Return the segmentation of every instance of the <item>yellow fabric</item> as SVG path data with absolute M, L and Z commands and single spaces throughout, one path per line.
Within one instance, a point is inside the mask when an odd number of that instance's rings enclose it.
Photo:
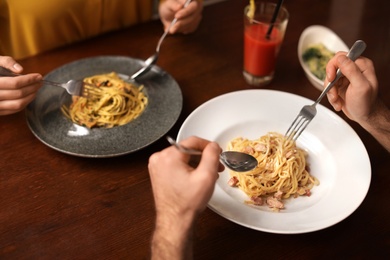
M 19 59 L 25 58 L 48 50 L 95 36 L 102 33 L 122 28 L 151 19 L 153 10 L 153 0 L 0 0 L 0 55 L 7 55 Z

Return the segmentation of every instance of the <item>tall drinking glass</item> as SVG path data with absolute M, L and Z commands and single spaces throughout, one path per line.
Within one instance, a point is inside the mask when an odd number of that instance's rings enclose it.
M 271 21 L 276 8 L 276 4 L 267 2 L 257 2 L 255 5 L 255 10 L 253 18 L 249 17 L 249 4 L 244 10 L 244 58 L 243 71 L 244 77 L 247 83 L 253 86 L 259 87 L 264 86 L 270 83 L 274 77 L 276 61 L 284 36 L 286 30 L 289 17 L 288 11 L 283 7 L 280 8 L 278 15 L 271 29 Z

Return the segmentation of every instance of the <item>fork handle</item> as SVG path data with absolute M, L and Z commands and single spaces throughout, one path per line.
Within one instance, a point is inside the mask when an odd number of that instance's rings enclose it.
M 0 67 L 0 76 L 13 77 L 21 76 L 24 74 L 21 74 L 15 73 L 8 69 L 1 66 Z M 42 78 L 42 82 L 52 85 L 56 86 L 63 87 L 61 83 L 59 83 L 43 79 Z
M 366 47 L 366 43 L 365 42 L 361 40 L 357 40 L 348 52 L 346 56 L 353 61 L 354 61 L 362 54 Z M 329 91 L 340 78 L 342 75 L 342 73 L 340 69 L 338 69 L 336 73 L 336 76 L 334 80 L 328 83 L 328 84 L 316 101 L 315 104 L 318 104 L 322 99 Z

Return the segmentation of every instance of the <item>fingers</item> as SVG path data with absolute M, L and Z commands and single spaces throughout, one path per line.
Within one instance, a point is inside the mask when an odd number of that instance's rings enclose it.
M 371 61 L 365 58 L 358 58 L 355 62 L 348 58 L 345 52 L 338 52 L 328 63 L 326 69 L 326 75 L 327 75 L 325 84 L 331 81 L 335 78 L 337 69 L 339 68 L 345 78 L 347 78 L 351 85 L 359 85 L 360 82 L 365 81 L 365 78 L 362 73 L 365 70 L 373 69 L 372 63 L 370 64 Z
M 178 22 L 174 25 L 170 29 L 169 33 L 173 34 L 177 33 L 188 34 L 193 33 L 198 27 L 201 21 L 202 17 L 200 15 L 199 17 L 191 18 L 193 17 L 178 20 Z
M 222 150 L 218 144 L 198 137 L 193 136 L 182 140 L 179 144 L 189 148 L 197 150 L 202 151 L 201 161 L 197 167 L 201 172 L 205 172 L 209 173 L 211 172 L 216 173 L 219 171 L 223 171 L 224 167 L 219 161 L 219 156 Z M 186 168 L 187 170 L 194 169 L 187 164 L 190 162 L 191 156 L 187 154 L 180 152 L 175 146 L 170 146 L 162 151 L 154 154 L 149 158 L 149 167 L 151 171 L 163 171 L 162 169 L 166 169 L 180 166 Z
M 343 98 L 347 89 L 349 83 L 348 79 L 342 77 L 336 82 L 335 82 L 334 86 L 327 94 L 328 99 L 330 103 L 336 111 L 340 111 L 342 108 L 344 102 Z
M 179 151 L 176 147 L 172 146 L 170 146 L 159 152 L 154 153 L 149 159 L 149 165 L 155 167 L 156 171 L 161 171 L 171 167 L 179 163 L 181 165 L 186 164 L 189 159 L 189 155 L 183 153 Z
M 215 179 L 215 181 L 218 177 L 218 171 L 222 171 L 224 167 L 220 167 L 221 165 L 219 159 L 220 154 L 222 150 L 218 144 L 214 142 L 212 142 L 207 145 L 203 151 L 202 157 L 199 165 L 197 169 L 201 174 L 212 175 Z
M 26 107 L 35 97 L 37 92 L 41 86 L 42 76 L 36 72 L 31 74 L 14 77 L 0 77 L 0 115 L 5 115 L 15 113 L 20 111 Z M 12 58 L 8 59 L 0 59 L 0 63 L 4 66 L 13 66 L 13 59 Z
M 0 115 L 7 115 L 11 114 L 16 113 L 22 110 L 35 98 L 36 94 L 37 93 L 32 93 L 32 94 L 25 96 L 19 99 L 12 100 L 8 100 L 0 101 Z
M 339 65 L 338 57 L 347 57 L 344 55 L 348 54 L 345 52 L 337 52 L 333 58 L 328 61 L 326 68 L 326 73 L 325 86 L 335 78 L 336 76 L 337 69 L 339 68 L 340 64 Z
M 201 151 L 202 151 L 202 155 L 200 163 L 201 164 L 205 163 L 206 169 L 207 167 L 208 166 L 213 166 L 212 163 L 214 162 L 215 166 L 218 171 L 223 171 L 224 168 L 222 164 L 219 163 L 219 156 L 222 151 L 221 147 L 216 143 L 196 136 L 192 136 L 188 138 L 187 138 L 180 142 L 180 144 L 189 148 L 195 149 Z
M 175 14 L 175 18 L 176 18 L 179 20 L 184 19 L 188 19 L 186 18 L 197 16 L 201 14 L 203 9 L 203 4 L 197 1 L 193 1 L 186 7 L 184 9 L 182 4 L 179 9 L 178 8 Z
M 9 84 L 5 84 L 0 87 L 0 101 L 9 100 L 14 100 L 21 99 L 32 94 L 37 92 L 41 86 L 41 84 L 39 80 L 38 83 L 34 82 L 21 85 L 21 83 L 17 82 L 16 81 L 15 85 Z
M 203 3 L 196 1 L 192 1 L 187 7 L 183 8 L 184 0 L 182 4 L 181 2 L 179 8 L 175 10 L 174 18 L 178 19 L 177 20 L 176 24 L 171 27 L 169 33 L 173 34 L 176 33 L 182 33 L 186 34 L 191 33 L 195 31 L 199 25 L 202 19 Z
M 4 67 L 11 70 L 12 71 L 16 73 L 21 73 L 23 69 L 21 65 L 16 62 L 12 57 L 6 56 L 0 56 L 0 66 Z
M 0 89 L 18 89 L 31 85 L 41 83 L 42 79 L 42 76 L 38 73 L 32 73 L 30 74 L 22 75 L 14 77 L 0 77 Z
M 338 52 L 328 63 L 326 67 L 326 78 L 324 82 L 324 87 L 328 85 L 331 81 L 335 79 L 337 70 L 340 68 L 341 72 L 343 73 L 344 77 L 342 77 L 335 83 L 333 88 L 329 90 L 327 96 L 330 103 L 336 111 L 340 111 L 342 108 L 344 102 L 343 97 L 345 96 L 345 92 L 347 88 L 350 84 L 350 79 L 354 77 L 360 78 L 354 80 L 361 80 L 361 74 L 359 69 L 353 61 L 346 57 L 347 52 Z
M 180 141 L 180 144 L 192 149 L 202 151 L 206 148 L 205 147 L 211 142 L 207 140 L 199 137 L 193 136 L 192 136 Z

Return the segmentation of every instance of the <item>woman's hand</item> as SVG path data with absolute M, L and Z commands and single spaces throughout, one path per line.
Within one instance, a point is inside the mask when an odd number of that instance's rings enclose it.
M 14 77 L 9 77 L 5 76 L 0 78 L 0 115 L 12 114 L 22 110 L 35 98 L 37 92 L 40 88 L 42 84 L 41 82 L 42 78 L 41 74 L 35 73 Z M 12 57 L 4 56 L 0 56 L 0 66 L 4 67 L 16 73 L 21 73 L 23 69 Z
M 170 34 L 178 33 L 182 33 L 186 34 L 194 32 L 198 27 L 202 19 L 203 3 L 202 1 L 195 0 L 191 1 L 187 7 L 183 8 L 184 4 L 186 0 L 165 0 L 160 3 L 159 8 L 159 12 L 160 18 L 166 30 L 174 18 L 177 18 L 178 20 L 175 25 L 173 25 L 169 32 Z

